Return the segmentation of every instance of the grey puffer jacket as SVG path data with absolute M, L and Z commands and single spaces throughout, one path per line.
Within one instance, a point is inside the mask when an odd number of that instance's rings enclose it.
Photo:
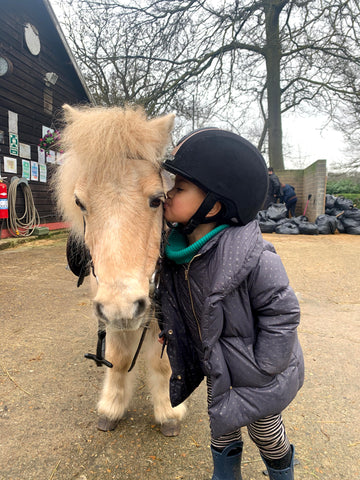
M 293 399 L 303 383 L 304 373 L 303 356 L 297 335 L 300 313 L 298 302 L 281 261 L 271 244 L 263 240 L 256 220 L 243 227 L 231 227 L 223 230 L 205 244 L 188 265 L 178 265 L 167 259 L 164 265 L 161 287 L 163 330 L 167 343 L 167 351 L 172 369 L 170 384 L 170 396 L 173 407 L 186 399 L 200 383 L 205 375 L 210 378 L 212 389 L 212 401 L 209 407 L 210 425 L 214 439 L 268 415 L 280 413 Z

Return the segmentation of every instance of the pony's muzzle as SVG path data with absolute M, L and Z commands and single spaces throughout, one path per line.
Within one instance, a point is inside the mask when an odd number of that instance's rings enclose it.
M 98 301 L 94 301 L 94 305 L 96 316 L 107 324 L 122 330 L 137 330 L 141 325 L 147 309 L 148 308 L 149 300 L 145 298 L 139 298 L 125 309 L 119 309 L 112 305 L 107 305 Z

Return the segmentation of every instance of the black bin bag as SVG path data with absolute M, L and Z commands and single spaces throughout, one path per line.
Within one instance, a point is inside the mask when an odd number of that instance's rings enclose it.
M 341 216 L 341 222 L 344 227 L 345 231 L 347 234 L 358 235 L 360 234 L 360 222 L 355 215 L 353 216 L 345 216 L 345 214 Z M 351 212 L 351 210 L 350 210 L 345 213 Z
M 300 233 L 299 230 L 298 226 L 294 223 L 290 222 L 286 222 L 279 225 L 275 228 L 275 232 L 278 234 L 285 234 L 292 235 L 296 235 Z
M 281 219 L 286 217 L 287 212 L 286 205 L 281 203 L 282 204 L 270 204 L 270 205 L 267 210 L 267 214 L 268 218 L 273 219 L 271 220 L 277 221 Z
M 339 210 L 348 210 L 352 208 L 353 208 L 353 201 L 350 199 L 345 198 L 341 196 L 336 198 L 335 205 L 333 206 Z
M 260 229 L 262 233 L 273 233 L 277 224 L 274 220 L 268 219 L 267 220 L 263 220 L 259 221 L 259 223 Z
M 313 223 L 309 222 L 300 222 L 298 225 L 298 227 L 300 234 L 309 235 L 317 235 L 319 234 L 319 230 L 317 225 Z
M 336 221 L 336 217 L 327 215 L 328 214 L 321 214 L 323 215 L 319 215 L 316 219 L 315 222 L 318 227 L 319 233 L 322 234 L 334 234 L 336 230 L 337 226 Z

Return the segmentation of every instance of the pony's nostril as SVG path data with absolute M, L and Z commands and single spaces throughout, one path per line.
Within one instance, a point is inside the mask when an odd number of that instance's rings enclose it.
M 147 304 L 146 303 L 145 299 L 140 299 L 135 302 L 134 303 L 134 316 L 136 317 L 140 316 L 145 312 Z
M 105 321 L 107 321 L 107 318 L 105 314 L 104 313 L 104 307 L 102 303 L 96 302 L 95 304 L 95 308 L 96 314 L 99 318 Z

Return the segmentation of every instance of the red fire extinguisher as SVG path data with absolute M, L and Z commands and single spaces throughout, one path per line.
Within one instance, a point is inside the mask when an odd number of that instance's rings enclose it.
M 0 176 L 0 219 L 7 219 L 8 217 L 8 198 L 7 187 L 5 183 L 4 182 L 4 178 Z

